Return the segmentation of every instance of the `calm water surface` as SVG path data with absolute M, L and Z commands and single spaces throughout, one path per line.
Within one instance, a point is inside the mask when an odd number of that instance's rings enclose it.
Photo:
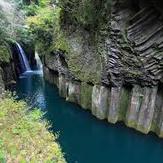
M 33 102 L 30 102 L 31 105 L 39 107 L 46 112 L 45 118 L 49 120 L 52 126 L 52 131 L 61 133 L 58 140 L 65 154 L 66 159 L 68 163 L 163 163 L 163 140 L 158 138 L 154 135 L 148 135 L 146 136 L 126 127 L 122 124 L 114 125 L 108 124 L 107 122 L 98 120 L 92 116 L 89 112 L 82 109 L 76 105 L 67 102 L 59 96 L 58 89 L 54 86 L 44 81 L 40 75 L 31 73 L 20 77 L 17 83 L 16 90 L 18 97 L 24 99 L 29 99 Z

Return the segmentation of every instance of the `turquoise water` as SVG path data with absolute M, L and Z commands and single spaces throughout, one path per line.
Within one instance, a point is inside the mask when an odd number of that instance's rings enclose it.
M 16 88 L 17 94 L 20 98 L 33 101 L 28 103 L 31 105 L 40 107 L 45 113 L 46 111 L 45 118 L 49 120 L 52 126 L 52 131 L 61 133 L 58 140 L 62 148 L 68 163 L 163 163 L 163 140 L 152 134 L 146 136 L 126 127 L 122 124 L 113 125 L 106 123 L 108 122 L 98 120 L 91 115 L 91 113 L 82 109 L 77 105 L 66 102 L 63 98 L 59 97 L 58 90 L 56 87 L 45 82 L 41 76 L 37 74 L 33 75 L 31 74 L 27 74 L 23 76 L 18 80 Z

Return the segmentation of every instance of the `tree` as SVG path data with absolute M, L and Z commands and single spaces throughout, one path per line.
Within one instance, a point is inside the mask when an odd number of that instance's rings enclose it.
M 18 33 L 17 31 L 23 27 L 24 15 L 22 14 L 24 13 L 19 10 L 18 11 L 18 7 L 15 1 L 17 0 L 0 0 L 0 20 L 1 18 L 0 25 L 0 37 L 1 41 L 2 39 L 4 40 L 8 38 L 12 39 L 16 39 Z

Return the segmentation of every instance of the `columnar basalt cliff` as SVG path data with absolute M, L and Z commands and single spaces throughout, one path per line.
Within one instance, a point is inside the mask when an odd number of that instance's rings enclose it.
M 86 20 L 87 16 L 83 18 L 80 14 L 80 6 L 74 11 L 78 17 L 73 16 L 73 5 L 72 11 L 66 10 L 66 6 L 71 4 L 63 4 L 60 33 L 58 31 L 59 39 L 55 39 L 55 51 L 44 56 L 44 68 L 45 78 L 50 82 L 55 84 L 59 87 L 60 95 L 64 97 L 69 101 L 74 102 L 91 111 L 93 115 L 100 119 L 107 119 L 108 122 L 115 123 L 122 120 L 128 126 L 136 129 L 144 133 L 148 133 L 152 131 L 158 134 L 158 136 L 163 137 L 163 51 L 163 24 L 162 5 L 161 1 L 149 1 L 145 0 L 141 1 L 135 0 L 115 0 L 105 5 L 105 2 L 101 1 L 94 2 L 93 0 L 90 0 L 88 6 L 100 12 L 95 12 L 95 17 Z M 95 21 L 88 22 L 96 17 Z M 87 2 L 83 1 L 83 6 Z M 99 11 L 98 5 L 102 9 Z M 77 1 L 75 3 L 81 3 Z

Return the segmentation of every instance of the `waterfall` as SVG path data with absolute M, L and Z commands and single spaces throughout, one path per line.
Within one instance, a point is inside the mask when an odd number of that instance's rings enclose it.
M 37 51 L 35 51 L 35 56 L 37 67 L 38 70 L 42 71 L 43 66 L 41 60 Z
M 19 43 L 16 43 L 18 49 L 18 53 L 20 61 L 21 67 L 23 72 L 31 71 L 31 70 L 28 60 L 24 51 L 20 45 Z

